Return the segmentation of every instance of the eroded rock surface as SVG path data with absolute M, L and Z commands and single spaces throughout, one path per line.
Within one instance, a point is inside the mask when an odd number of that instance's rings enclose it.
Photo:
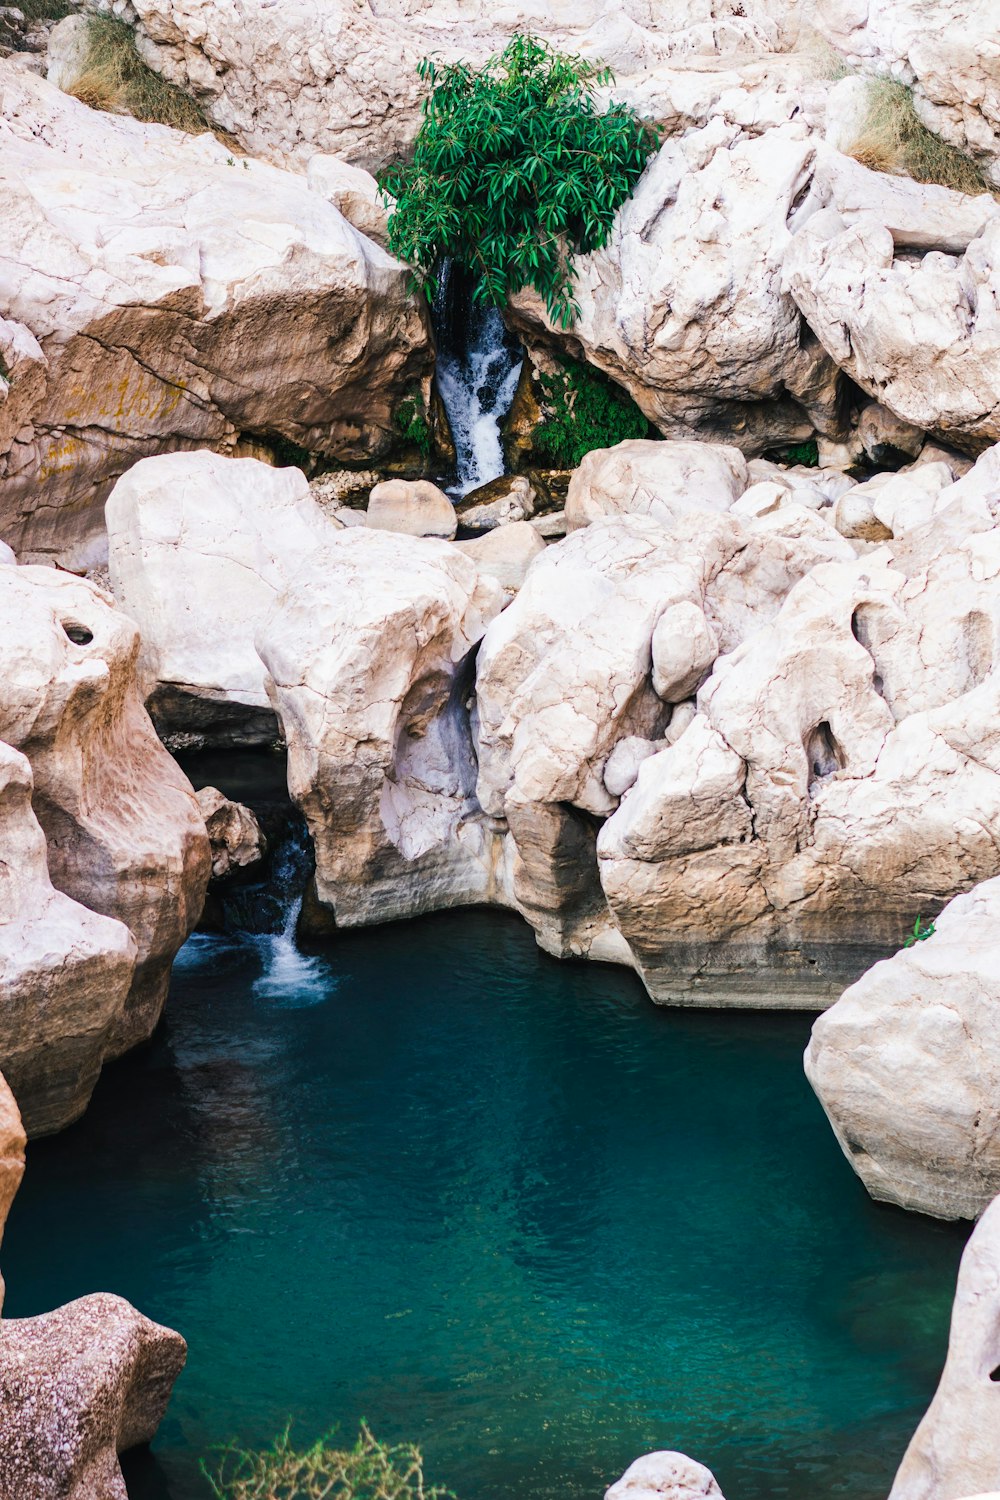
M 259 863 L 267 849 L 267 841 L 251 808 L 225 797 L 216 787 L 207 786 L 198 791 L 196 795 L 199 808 L 205 821 L 211 847 L 213 879 L 224 880 L 231 872 L 245 869 Z
M 175 1381 L 184 1365 L 187 1345 L 180 1335 L 143 1317 L 121 1297 L 97 1293 L 35 1318 L 0 1321 L 0 1500 L 128 1500 L 117 1454 L 152 1440 L 162 1418 Z
M 935 1397 L 910 1444 L 891 1491 L 890 1500 L 951 1500 L 995 1488 L 1000 1484 L 1000 1384 L 995 1377 L 1000 1365 L 1000 1201 L 994 1201 L 983 1215 L 963 1255 L 953 1308 L 947 1360 Z
M 1000 1011 L 1000 880 L 994 879 L 953 900 L 936 919 L 933 935 L 873 967 L 817 1022 L 805 1057 L 806 1070 L 849 1161 L 874 1197 L 945 1218 L 976 1217 L 1000 1191 L 1000 1051 L 997 1022 Z
M 424 309 L 408 291 L 408 271 L 350 225 L 304 178 L 231 153 L 211 135 L 196 137 L 91 109 L 0 59 L 0 311 L 0 357 L 13 379 L 0 382 L 0 532 L 24 561 L 41 552 L 79 569 L 101 561 L 104 550 L 102 504 L 114 480 L 139 458 L 175 449 L 232 448 L 243 433 L 286 439 L 308 450 L 356 461 L 382 453 L 397 440 L 394 411 L 404 392 L 429 372 L 432 357 Z
M 605 1500 L 723 1500 L 722 1493 L 712 1473 L 702 1465 L 682 1454 L 668 1451 L 661 1451 L 645 1455 L 634 1462 L 620 1479 L 606 1491 Z
M 87 582 L 47 567 L 0 567 L 0 738 L 27 755 L 34 775 L 33 808 L 46 838 L 48 871 L 56 888 L 94 912 L 124 923 L 136 941 L 135 968 L 126 1003 L 121 1005 L 113 975 L 133 957 L 123 932 L 114 937 L 112 973 L 102 976 L 109 941 L 106 934 L 82 948 L 93 956 L 90 982 L 96 1012 L 81 1006 L 69 1034 L 83 1033 L 90 1068 L 102 1028 L 109 1028 L 102 1046 L 112 1056 L 149 1037 L 162 1012 L 173 958 L 198 919 L 209 871 L 209 843 L 191 785 L 156 736 L 137 689 L 138 630 L 105 593 Z M 54 1128 L 44 1110 L 39 1117 L 20 1083 L 20 1070 L 7 1059 L 4 1065 L 31 1129 Z M 71 955 L 82 947 L 68 935 L 58 950 Z M 52 1017 L 53 1029 L 67 1026 L 67 1016 Z
M 10 1207 L 20 1185 L 24 1169 L 26 1138 L 22 1120 L 15 1100 L 5 1079 L 0 1073 L 0 1244 Z M 2 1312 L 5 1287 L 0 1274 L 0 1314 Z

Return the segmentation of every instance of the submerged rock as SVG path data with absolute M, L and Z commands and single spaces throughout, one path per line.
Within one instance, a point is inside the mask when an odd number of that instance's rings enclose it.
M 152 1440 L 164 1414 L 174 1384 L 185 1363 L 187 1345 L 180 1335 L 145 1318 L 120 1297 L 97 1293 L 35 1318 L 0 1321 L 0 1500 L 128 1500 L 117 1454 Z
M 197 137 L 92 109 L 0 59 L 0 190 L 4 203 L 0 238 L 0 357 L 13 379 L 0 381 L 0 531 L 25 561 L 43 553 L 80 570 L 103 560 L 103 502 L 114 481 L 135 461 L 153 453 L 196 448 L 232 448 L 243 434 L 284 439 L 308 451 L 356 462 L 388 452 L 398 441 L 395 410 L 406 392 L 429 372 L 433 359 L 425 310 L 408 289 L 408 270 L 356 231 L 329 201 L 298 175 L 230 154 L 211 134 Z
M 806 1070 L 847 1157 L 874 1197 L 943 1218 L 977 1217 L 1000 1189 L 1000 881 L 996 878 L 953 900 L 935 920 L 933 935 L 873 967 L 816 1023 L 805 1058 Z
M 936 1395 L 910 1443 L 893 1485 L 889 1500 L 956 1500 L 1000 1484 L 1000 1202 L 995 1199 L 977 1226 L 963 1254 L 953 1308 L 947 1358 Z

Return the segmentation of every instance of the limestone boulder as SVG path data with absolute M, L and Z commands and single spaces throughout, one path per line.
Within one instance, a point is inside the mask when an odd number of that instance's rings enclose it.
M 186 1343 L 180 1335 L 147 1319 L 120 1297 L 97 1293 L 35 1318 L 0 1322 L 0 1500 L 122 1500 L 128 1500 L 117 1454 L 152 1441 L 186 1358 Z
M 111 587 L 120 606 L 139 625 L 141 685 L 151 713 L 162 735 L 201 743 L 248 744 L 273 742 L 279 731 L 265 688 L 264 670 L 253 644 L 255 633 L 278 596 L 336 527 L 316 502 L 302 471 L 202 451 L 145 458 L 118 481 L 106 505 Z
M 10 1208 L 23 1176 L 25 1156 L 26 1137 L 20 1114 L 15 1100 L 5 1079 L 0 1073 L 0 1244 Z M 0 1274 L 0 1314 L 3 1308 L 4 1290 L 3 1278 Z
M 297 574 L 257 632 L 257 649 L 267 670 L 267 688 L 287 739 L 289 789 L 308 821 L 316 852 L 316 894 L 341 926 L 388 920 L 450 905 L 499 899 L 494 837 L 477 804 L 469 706 L 474 680 L 474 650 L 502 602 L 501 587 L 450 543 L 360 528 L 341 531 Z
M 783 269 L 798 201 L 809 191 L 817 142 L 804 124 L 792 123 L 755 135 L 716 117 L 703 128 L 666 141 L 618 215 L 607 248 L 576 260 L 575 295 L 581 311 L 573 327 L 573 341 L 588 360 L 626 388 L 664 437 L 714 439 L 752 453 L 811 437 L 816 428 L 827 436 L 842 435 L 839 372 L 783 287 Z M 538 296 L 523 291 L 512 300 L 515 323 L 531 338 L 559 342 Z
M 242 436 L 287 441 L 313 453 L 357 461 L 389 451 L 399 438 L 394 413 L 405 392 L 430 373 L 432 354 L 425 310 L 408 290 L 408 271 L 360 233 L 305 178 L 231 152 L 210 134 L 196 137 L 88 108 L 45 81 L 0 61 L 0 192 L 5 206 L 0 228 L 0 355 L 13 378 L 0 384 L 0 532 L 24 561 L 44 553 L 79 571 L 104 559 L 103 503 L 115 480 L 135 461 L 155 453 L 202 448 L 232 449 Z
M 1000 185 L 1000 105 L 996 85 L 996 60 L 1000 52 L 1000 19 L 991 0 L 872 0 L 815 0 L 811 22 L 853 64 L 866 72 L 887 76 L 912 86 L 917 112 L 926 125 L 955 147 L 977 157 Z
M 676 1452 L 661 1451 L 645 1455 L 634 1462 L 617 1482 L 606 1491 L 604 1500 L 723 1500 L 722 1493 L 713 1475 L 707 1468 L 684 1455 Z
M 1000 871 L 992 829 L 1000 811 L 997 644 L 1000 639 L 1000 530 L 969 531 L 975 470 L 953 488 L 959 517 L 949 524 L 950 506 L 910 537 L 855 561 L 816 567 L 793 588 L 772 620 L 719 660 L 698 694 L 698 715 L 677 742 L 642 763 L 635 785 L 601 831 L 597 845 L 605 894 L 654 998 L 675 1002 L 821 1006 L 901 942 L 917 916 Z
M 646 515 L 668 526 L 679 515 L 692 510 L 727 511 L 751 483 L 745 458 L 738 448 L 709 442 L 631 440 L 607 449 L 596 449 L 586 454 L 570 480 L 566 503 L 566 525 L 569 532 L 604 516 Z
M 1000 1203 L 994 1201 L 982 1216 L 962 1257 L 953 1307 L 947 1359 L 935 1397 L 909 1446 L 890 1493 L 890 1500 L 957 1500 L 976 1492 L 995 1491 L 1000 1483 L 1000 1347 Z
M 429 481 L 393 479 L 377 484 L 371 492 L 366 513 L 366 525 L 373 529 L 421 537 L 453 538 L 458 524 L 454 505 L 440 488 Z
M 557 953 L 597 953 L 631 962 L 598 883 L 595 850 L 600 823 L 615 811 L 634 757 L 617 745 L 660 740 L 677 712 L 689 716 L 685 705 L 721 656 L 772 617 L 795 582 L 830 552 L 775 534 L 757 534 L 731 516 L 705 511 L 684 513 L 669 529 L 642 515 L 595 521 L 554 545 L 534 562 L 516 599 L 486 633 L 477 665 L 478 798 L 486 813 L 508 825 L 516 852 L 515 897 L 545 947 Z M 853 556 L 848 545 L 831 530 L 831 545 Z
M 1000 1191 L 1000 1046 L 996 1041 L 1000 1001 L 1000 879 L 992 879 L 952 901 L 935 920 L 933 934 L 872 968 L 816 1023 L 806 1055 L 806 1070 L 849 1160 L 874 1197 L 943 1218 L 976 1217 Z
M 209 869 L 209 843 L 191 785 L 156 737 L 137 688 L 138 629 L 102 589 L 50 567 L 0 567 L 0 738 L 28 757 L 34 776 L 33 807 L 48 844 L 48 870 L 56 888 L 95 913 L 125 924 L 137 944 L 135 970 L 124 1006 L 117 1002 L 115 982 L 96 972 L 106 963 L 107 928 L 87 949 L 98 954 L 92 966 L 94 987 L 106 991 L 101 1002 L 109 1031 L 102 1050 L 114 1056 L 151 1035 L 165 1000 L 172 960 L 200 915 Z M 33 1130 L 40 1127 L 18 1083 L 19 1071 L 8 1063 L 4 1068 Z M 118 971 L 133 959 L 125 933 L 116 931 L 112 945 Z M 72 1031 L 91 1033 L 103 1027 L 81 1007 Z
M 84 1110 L 126 1008 L 136 959 L 136 944 L 125 925 L 89 910 L 55 888 L 49 874 L 45 836 L 32 809 L 32 775 L 26 757 L 8 745 L 0 743 L 0 1064 L 20 1103 L 24 1124 L 33 1135 L 45 1134 L 67 1125 Z M 19 1180 L 19 1118 L 6 1082 L 0 1093 L 0 1228 Z
M 223 880 L 232 873 L 252 866 L 260 862 L 267 849 L 267 841 L 252 810 L 243 804 L 230 800 L 215 787 L 207 786 L 198 791 L 196 795 L 199 808 L 205 821 L 211 847 L 213 880 Z
M 884 176 L 870 172 L 867 195 L 848 203 L 835 190 L 839 167 L 831 153 L 828 157 L 829 203 L 806 215 L 785 256 L 785 281 L 808 323 L 831 357 L 857 384 L 903 421 L 973 454 L 1000 438 L 1000 368 L 993 309 L 1000 291 L 1000 210 L 992 199 L 966 198 L 945 188 L 910 183 L 896 190 L 908 212 L 893 212 L 899 206 L 890 194 L 882 203 Z M 909 221 L 922 219 L 922 227 L 915 231 Z
M 498 527 L 481 536 L 455 543 L 459 550 L 472 559 L 479 571 L 495 580 L 501 586 L 505 602 L 509 603 L 524 583 L 529 568 L 536 557 L 545 552 L 546 544 L 535 528 L 529 522 L 521 520 Z

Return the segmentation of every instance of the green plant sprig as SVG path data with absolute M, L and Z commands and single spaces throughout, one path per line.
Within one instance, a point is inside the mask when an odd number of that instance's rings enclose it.
M 268 1450 L 256 1451 L 231 1444 L 222 1449 L 217 1467 L 212 1472 L 203 1461 L 201 1467 L 217 1500 L 456 1500 L 451 1490 L 425 1484 L 421 1452 L 413 1444 L 384 1445 L 376 1439 L 364 1421 L 356 1443 L 351 1449 L 335 1449 L 331 1434 L 302 1451 L 293 1447 L 289 1425 Z

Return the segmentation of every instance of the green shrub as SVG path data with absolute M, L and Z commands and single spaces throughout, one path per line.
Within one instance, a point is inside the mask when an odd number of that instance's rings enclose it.
M 597 448 L 611 447 L 622 441 L 648 437 L 654 429 L 629 395 L 593 367 L 577 361 L 566 361 L 558 375 L 539 377 L 548 413 L 535 433 L 535 448 L 557 468 L 576 468 L 587 453 Z
M 775 460 L 784 464 L 811 467 L 817 467 L 819 463 L 819 452 L 817 440 L 811 439 L 774 452 L 773 456 Z
M 140 121 L 162 123 L 191 134 L 203 134 L 211 127 L 200 107 L 182 90 L 164 79 L 143 61 L 137 49 L 134 31 L 128 23 L 114 16 L 96 15 L 88 18 L 88 52 L 85 70 L 68 92 L 91 107 L 103 111 L 130 115 Z
M 28 22 L 43 20 L 59 20 L 78 12 L 79 6 L 71 0 L 16 0 L 16 8 L 22 12 Z
M 942 185 L 970 195 L 979 195 L 992 190 L 982 170 L 973 159 L 944 141 L 925 126 L 917 116 L 911 88 L 887 79 L 872 79 L 868 87 L 868 111 L 860 133 L 849 154 L 872 170 L 910 177 L 918 182 Z
M 424 1484 L 421 1453 L 411 1444 L 387 1446 L 378 1442 L 363 1422 L 356 1445 L 348 1451 L 334 1448 L 329 1437 L 304 1450 L 294 1450 L 287 1428 L 268 1451 L 258 1452 L 231 1446 L 225 1450 L 214 1474 L 203 1463 L 202 1468 L 218 1500 L 455 1500 L 450 1491 Z
M 533 36 L 516 33 L 503 51 L 477 69 L 464 62 L 443 65 L 427 58 L 419 66 L 420 77 L 430 85 L 412 160 L 385 173 L 381 187 L 392 204 L 388 240 L 391 251 L 412 266 L 430 293 L 442 259 L 451 256 L 475 274 L 477 299 L 502 306 L 510 295 L 530 285 L 540 294 L 555 325 L 570 327 L 574 317 L 572 254 L 593 251 L 607 244 L 616 211 L 631 192 L 657 144 L 656 132 L 626 105 L 614 102 L 605 110 L 597 101 L 595 90 L 610 83 L 613 75 L 581 58 L 560 53 Z
M 400 403 L 395 414 L 395 422 L 405 442 L 417 448 L 426 462 L 430 458 L 432 446 L 432 434 L 421 390 L 417 387 L 406 394 Z

